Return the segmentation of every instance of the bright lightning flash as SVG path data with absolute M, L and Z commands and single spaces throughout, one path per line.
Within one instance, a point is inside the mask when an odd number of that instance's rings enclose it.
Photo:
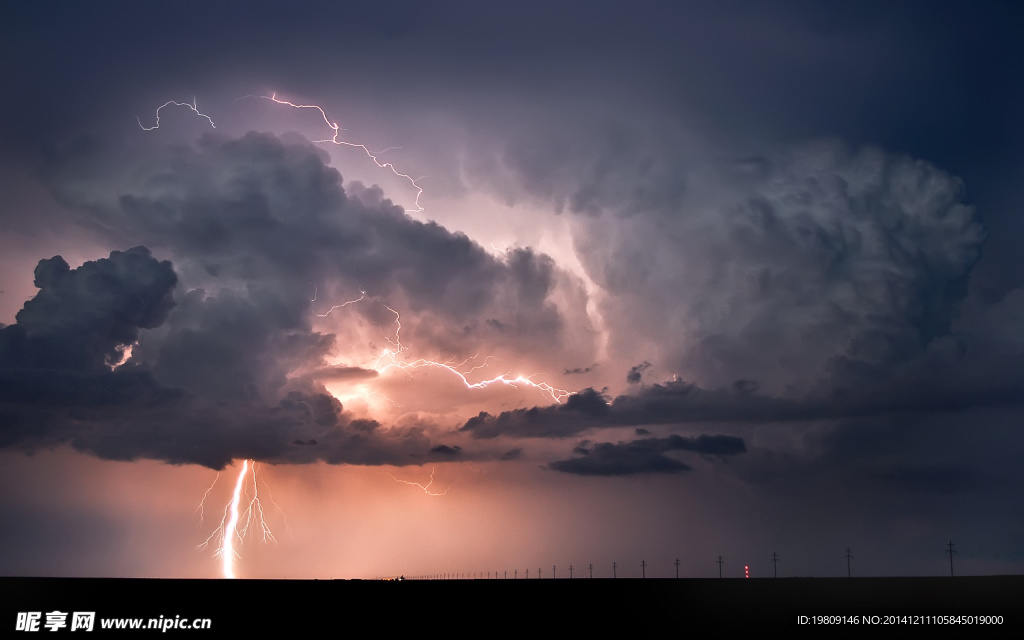
M 443 361 L 420 358 L 412 361 L 399 359 L 399 355 L 409 348 L 402 344 L 400 333 L 402 328 L 400 312 L 381 302 L 394 316 L 395 329 L 393 338 L 381 331 L 382 335 L 389 346 L 383 349 L 373 365 L 373 369 L 382 374 L 392 369 L 399 369 L 407 373 L 412 370 L 426 367 L 442 369 L 456 376 L 467 389 L 478 390 L 501 384 L 517 389 L 521 386 L 537 389 L 548 395 L 555 403 L 561 403 L 573 393 L 542 382 L 534 382 L 531 376 L 516 375 L 511 377 L 511 371 L 489 379 L 471 383 L 467 376 L 478 369 L 488 366 L 488 361 L 494 356 L 487 356 L 482 364 L 470 367 L 467 371 L 459 371 L 468 363 L 477 359 L 478 354 L 457 364 L 451 359 Z M 316 315 L 321 318 L 326 317 L 336 310 L 366 300 L 368 295 L 362 289 L 360 297 L 331 307 L 326 313 Z
M 241 556 L 235 549 L 236 542 L 240 544 L 250 532 L 259 537 L 261 542 L 278 542 L 266 521 L 263 507 L 260 501 L 258 490 L 257 467 L 255 461 L 245 460 L 237 477 L 231 499 L 225 507 L 220 526 L 202 543 L 196 548 L 205 549 L 213 543 L 218 544 L 213 556 L 221 558 L 223 578 L 236 579 L 234 568 L 235 560 Z M 198 509 L 201 518 L 205 501 L 213 485 L 205 493 Z M 243 510 L 242 505 L 243 499 L 247 499 L 248 503 Z M 247 482 L 247 478 L 251 478 L 251 484 Z M 249 494 L 250 485 L 253 493 Z

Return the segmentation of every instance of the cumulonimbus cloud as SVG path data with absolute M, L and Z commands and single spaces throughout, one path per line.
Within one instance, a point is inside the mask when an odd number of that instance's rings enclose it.
M 2 442 L 5 447 L 38 447 L 64 442 L 109 459 L 151 458 L 220 468 L 239 457 L 285 462 L 404 464 L 450 459 L 460 448 L 433 441 L 425 424 L 388 425 L 349 414 L 322 386 L 329 381 L 370 379 L 378 373 L 363 366 L 328 364 L 328 356 L 346 348 L 334 333 L 314 327 L 313 297 L 361 290 L 402 308 L 406 335 L 436 349 L 456 343 L 463 352 L 487 343 L 529 354 L 549 354 L 568 329 L 551 295 L 565 276 L 547 256 L 523 248 L 495 258 L 465 236 L 432 223 L 416 221 L 381 196 L 378 188 L 345 187 L 324 153 L 302 140 L 252 132 L 240 138 L 210 134 L 189 147 L 160 147 L 129 165 L 103 157 L 64 157 L 50 168 L 51 188 L 82 219 L 112 230 L 112 240 L 140 242 L 140 246 L 71 268 L 60 256 L 42 260 L 36 270 L 38 293 L 0 334 Z M 358 306 L 373 325 L 387 304 Z M 108 183 L 83 178 L 86 165 L 104 175 Z

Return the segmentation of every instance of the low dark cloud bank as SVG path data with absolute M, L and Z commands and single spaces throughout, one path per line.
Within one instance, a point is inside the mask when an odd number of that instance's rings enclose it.
M 747 391 L 746 384 L 710 390 L 682 381 L 653 384 L 631 394 L 621 395 L 610 401 L 594 389 L 586 389 L 573 396 L 565 404 L 507 411 L 494 415 L 484 412 L 466 422 L 461 429 L 476 438 L 514 437 L 568 438 L 596 428 L 667 425 L 730 423 L 764 424 L 785 423 L 918 413 L 929 414 L 1024 405 L 1024 387 L 1019 376 L 1024 375 L 1024 356 L 1015 354 L 995 360 L 968 357 L 958 350 L 953 353 L 934 354 L 882 376 L 870 384 L 831 387 L 815 394 L 793 397 L 770 396 Z

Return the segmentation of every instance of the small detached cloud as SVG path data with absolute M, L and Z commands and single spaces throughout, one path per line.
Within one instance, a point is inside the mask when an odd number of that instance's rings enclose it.
M 462 453 L 461 447 L 457 445 L 453 446 L 444 445 L 443 443 L 430 448 L 430 456 L 433 458 L 444 459 L 459 457 Z
M 643 372 L 652 366 L 650 362 L 645 361 L 631 368 L 626 377 L 627 384 L 639 384 L 642 380 Z
M 656 473 L 677 473 L 690 470 L 690 466 L 665 454 L 672 451 L 690 451 L 720 457 L 735 455 L 746 451 L 745 443 L 741 438 L 723 435 L 701 435 L 695 438 L 685 437 L 674 434 L 666 438 L 650 438 L 618 443 L 598 443 L 589 448 L 582 445 L 575 448 L 576 457 L 549 463 L 548 468 L 557 471 L 580 475 L 614 476 Z
M 570 369 L 564 369 L 563 375 L 576 375 L 589 373 L 598 367 L 598 364 L 594 364 L 587 367 L 578 367 Z

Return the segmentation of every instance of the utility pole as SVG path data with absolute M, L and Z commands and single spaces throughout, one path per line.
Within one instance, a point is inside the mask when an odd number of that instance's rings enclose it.
M 851 574 L 850 562 L 852 555 L 851 549 L 847 546 L 845 557 L 847 559 L 848 571 L 848 578 L 852 577 Z
M 645 560 L 642 560 L 641 564 L 642 568 L 642 578 L 644 578 L 646 577 L 645 572 L 646 564 Z
M 552 577 L 553 579 L 557 578 L 556 565 L 553 565 L 552 569 L 553 569 L 552 573 Z
M 593 566 L 591 562 L 589 565 L 589 576 L 592 580 L 593 576 Z
M 613 578 L 617 578 L 617 563 L 615 562 L 613 562 Z
M 514 572 L 514 579 L 517 579 L 518 573 L 518 569 L 515 569 Z
M 525 578 L 528 579 L 529 575 L 529 568 L 525 569 Z
M 571 563 L 569 567 L 570 579 L 574 578 L 573 577 L 573 566 Z
M 719 567 L 719 574 L 720 580 L 722 577 L 722 566 L 724 562 L 723 556 L 719 555 L 717 561 L 717 563 Z
M 538 571 L 538 578 L 539 580 L 542 576 L 542 570 L 539 566 Z
M 773 552 L 773 554 L 771 560 L 773 562 L 774 568 L 774 577 L 777 578 L 777 564 L 779 560 L 778 556 L 776 552 Z
M 504 569 L 503 574 L 504 579 L 507 579 L 507 570 L 505 570 Z
M 679 571 L 680 561 L 677 557 L 674 562 L 675 567 L 676 571 L 676 579 L 680 578 L 679 577 Z
M 954 576 L 953 565 L 953 556 L 956 552 L 954 543 L 950 541 L 948 543 L 948 548 L 946 552 L 950 558 L 950 574 L 952 578 Z

